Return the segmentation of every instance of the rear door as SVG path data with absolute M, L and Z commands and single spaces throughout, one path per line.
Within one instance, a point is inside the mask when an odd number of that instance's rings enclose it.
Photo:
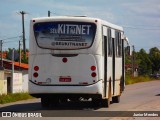
M 107 89 L 107 56 L 108 58 L 107 51 L 107 27 L 105 26 L 103 26 L 103 35 L 102 33 L 103 39 L 103 48 L 104 62 L 104 97 L 106 97 Z

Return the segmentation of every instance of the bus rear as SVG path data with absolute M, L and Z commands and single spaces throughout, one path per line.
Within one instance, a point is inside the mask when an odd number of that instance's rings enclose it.
M 70 99 L 71 100 L 78 100 L 81 98 L 95 98 L 102 97 L 102 82 L 100 78 L 99 71 L 101 65 L 99 65 L 101 56 L 97 54 L 95 54 L 94 49 L 97 45 L 101 45 L 94 41 L 98 38 L 96 34 L 99 28 L 97 26 L 97 20 L 92 19 L 86 20 L 83 18 L 79 19 L 75 18 L 62 19 L 58 18 L 59 19 L 49 18 L 43 18 L 41 19 L 35 19 L 31 20 L 30 39 L 30 51 L 29 62 L 30 66 L 29 71 L 29 93 L 36 97 L 40 97 L 42 101 L 42 105 L 45 106 L 49 104 L 47 103 L 52 103 L 60 100 L 62 101 Z

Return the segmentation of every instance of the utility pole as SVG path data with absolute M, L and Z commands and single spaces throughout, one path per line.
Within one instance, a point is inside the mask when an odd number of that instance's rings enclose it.
M 4 41 L 0 40 L 0 44 L 1 56 L 1 66 L 3 69 L 3 49 L 2 48 L 3 42 Z
M 48 17 L 50 17 L 50 13 L 52 12 L 48 11 Z
M 132 56 L 132 74 L 134 78 L 135 66 L 135 57 L 134 52 L 135 54 L 135 48 L 133 44 L 132 49 L 133 47 Z
M 25 33 L 24 20 L 24 15 L 27 13 L 23 11 L 18 12 L 22 15 L 22 27 L 23 39 L 23 48 L 24 54 L 26 54 L 26 50 L 25 37 Z
M 19 39 L 19 69 L 21 69 L 21 44 Z
M 13 82 L 14 78 L 14 56 L 15 48 L 13 48 L 12 51 L 12 76 L 11 87 L 12 85 L 11 89 L 11 93 L 14 93 L 13 85 L 14 81 Z

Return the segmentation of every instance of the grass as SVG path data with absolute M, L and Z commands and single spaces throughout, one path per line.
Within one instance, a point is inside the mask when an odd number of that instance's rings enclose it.
M 14 94 L 0 95 L 0 104 L 3 104 L 13 102 L 19 101 L 22 100 L 30 99 L 34 98 L 27 93 L 14 93 Z
M 131 84 L 142 82 L 145 82 L 153 80 L 153 79 L 148 76 L 141 76 L 135 77 L 128 75 L 126 75 L 126 79 L 125 82 L 126 80 L 126 85 Z

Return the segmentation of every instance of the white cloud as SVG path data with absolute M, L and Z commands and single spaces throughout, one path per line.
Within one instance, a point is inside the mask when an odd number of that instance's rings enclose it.
M 129 3 L 130 2 L 126 3 L 122 3 L 121 5 L 126 8 L 131 12 L 133 12 L 133 14 L 136 14 L 144 16 L 147 15 L 151 15 L 151 16 L 155 15 L 159 15 L 160 7 L 160 1 L 158 0 L 144 0 L 146 1 L 142 0 L 144 1 L 140 1 Z
M 123 24 L 125 24 L 127 21 L 127 24 L 134 25 L 144 25 L 140 27 L 143 27 L 148 28 L 155 27 L 159 27 L 160 25 L 160 12 L 159 14 L 160 8 L 160 1 L 158 0 L 145 0 L 140 1 L 135 1 L 131 3 L 127 2 L 126 3 L 122 3 L 121 6 L 125 8 L 127 12 L 125 12 L 126 16 L 129 16 L 125 19 Z
M 3 23 L 5 22 L 0 21 L 0 28 L 4 30 L 2 31 L 1 29 L 1 35 L 3 32 L 4 35 L 11 34 L 18 28 L 17 25 L 18 24 L 12 23 L 12 25 L 8 23 Z

